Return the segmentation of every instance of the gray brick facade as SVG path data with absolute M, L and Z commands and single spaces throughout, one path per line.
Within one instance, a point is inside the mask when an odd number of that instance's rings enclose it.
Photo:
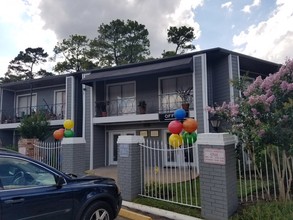
M 118 144 L 118 181 L 117 181 L 122 193 L 122 198 L 127 201 L 131 201 L 139 195 L 141 188 L 141 184 L 145 183 L 142 177 L 143 172 L 140 167 L 141 163 L 140 148 L 138 144 L 144 142 L 143 137 L 137 136 L 120 136 L 117 142 Z
M 207 134 L 199 134 L 198 139 L 200 179 L 200 187 L 201 197 L 202 215 L 205 219 L 214 220 L 226 220 L 236 211 L 238 206 L 237 189 L 236 164 L 235 151 L 235 140 L 233 136 L 225 133 L 220 134 L 216 133 L 211 133 Z
M 72 137 L 74 138 L 63 138 L 62 143 L 61 141 L 62 147 L 62 171 L 66 173 L 71 173 L 79 175 L 84 175 L 87 168 L 85 166 L 85 162 L 89 159 L 85 157 L 85 140 L 82 138 Z

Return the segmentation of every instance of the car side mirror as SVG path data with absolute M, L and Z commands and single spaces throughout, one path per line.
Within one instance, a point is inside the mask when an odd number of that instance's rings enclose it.
M 56 176 L 56 186 L 57 188 L 61 188 L 66 182 L 64 178 L 61 176 Z

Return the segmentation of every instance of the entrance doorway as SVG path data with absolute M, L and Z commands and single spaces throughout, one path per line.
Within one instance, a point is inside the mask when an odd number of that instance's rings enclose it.
M 118 155 L 118 148 L 117 141 L 119 136 L 124 135 L 135 135 L 135 131 L 112 131 L 110 132 L 109 133 L 109 165 L 117 165 Z

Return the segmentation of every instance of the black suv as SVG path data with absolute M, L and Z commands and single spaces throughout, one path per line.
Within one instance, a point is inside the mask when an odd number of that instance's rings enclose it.
M 47 165 L 15 152 L 8 151 L 0 148 L 0 220 L 28 219 L 33 220 L 50 220 L 54 219 L 63 220 L 113 220 L 118 214 L 120 210 L 122 201 L 119 189 L 113 179 L 94 176 L 86 176 L 78 178 L 63 173 Z

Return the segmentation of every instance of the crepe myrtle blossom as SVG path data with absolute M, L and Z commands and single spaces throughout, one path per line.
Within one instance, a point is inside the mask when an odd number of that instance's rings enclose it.
M 279 199 L 283 201 L 289 199 L 287 189 L 291 190 L 291 182 L 285 187 L 284 175 L 292 172 L 291 167 L 287 165 L 293 161 L 293 60 L 288 59 L 280 68 L 279 71 L 264 78 L 258 76 L 247 88 L 242 87 L 247 83 L 234 83 L 233 86 L 242 92 L 240 97 L 236 97 L 234 101 L 229 103 L 224 103 L 215 107 L 207 107 L 207 111 L 214 116 L 216 114 L 227 122 L 221 126 L 226 126 L 227 131 L 237 136 L 239 141 L 245 144 L 246 151 L 251 151 L 251 155 L 254 154 L 258 158 L 262 158 L 265 148 L 277 178 Z M 258 160 L 251 158 L 257 167 Z M 277 161 L 278 156 L 276 152 L 280 152 L 281 158 Z

